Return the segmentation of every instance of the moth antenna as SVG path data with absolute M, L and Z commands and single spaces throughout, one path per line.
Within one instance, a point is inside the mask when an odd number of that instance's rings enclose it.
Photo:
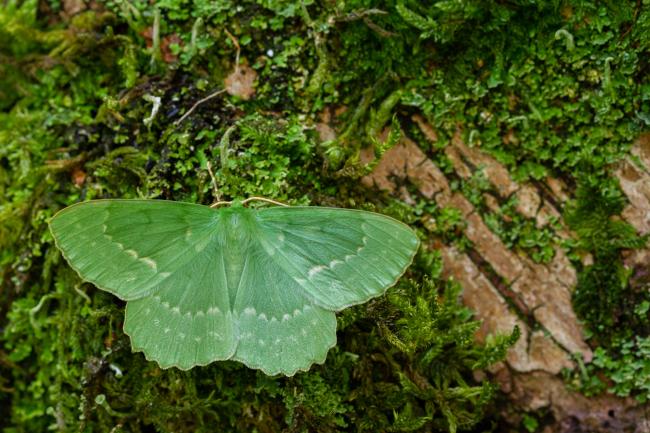
M 214 208 L 225 205 L 228 205 L 232 204 L 232 201 L 217 201 L 209 206 L 210 208 Z
M 259 197 L 253 196 L 255 197 L 250 197 L 242 201 L 242 205 L 245 205 L 250 202 L 255 201 L 261 201 L 272 204 L 285 207 L 290 207 L 290 205 L 277 201 L 263 197 Z

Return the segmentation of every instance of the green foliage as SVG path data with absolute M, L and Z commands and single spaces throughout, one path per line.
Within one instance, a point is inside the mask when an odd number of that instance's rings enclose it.
M 313 183 L 317 185 L 319 181 L 314 172 L 317 166 L 313 157 L 315 152 L 315 143 L 299 118 L 292 117 L 283 119 L 263 118 L 256 113 L 237 122 L 238 130 L 233 134 L 230 145 L 221 142 L 220 154 L 226 156 L 221 158 L 222 168 L 217 174 L 217 185 L 224 185 L 219 189 L 228 197 L 245 197 L 254 195 L 273 196 L 285 200 L 297 193 L 296 185 Z M 242 182 L 242 177 L 247 182 Z
M 301 3 L 245 2 L 235 9 L 230 2 L 158 2 L 159 17 L 149 2 L 106 2 L 109 13 L 83 12 L 66 21 L 37 21 L 35 3 L 9 4 L 0 9 L 3 25 L 0 51 L 18 76 L 1 83 L 6 94 L 0 114 L 0 168 L 0 275 L 4 285 L 1 293 L 0 412 L 6 433 L 49 431 L 214 431 L 306 431 L 407 431 L 427 426 L 440 430 L 469 427 L 484 419 L 495 389 L 488 383 L 476 383 L 471 371 L 501 359 L 508 343 L 500 340 L 481 346 L 470 338 L 476 324 L 468 324 L 469 313 L 459 306 L 454 292 L 424 317 L 433 320 L 442 311 L 439 325 L 429 325 L 429 336 L 408 335 L 405 325 L 418 322 L 409 304 L 436 304 L 434 283 L 428 283 L 426 297 L 414 282 L 399 289 L 404 299 L 358 307 L 340 317 L 339 345 L 328 356 L 326 365 L 291 378 L 270 378 L 228 361 L 189 371 L 163 370 L 132 351 L 122 330 L 123 304 L 79 280 L 56 252 L 45 222 L 60 208 L 80 200 L 109 197 L 155 197 L 203 203 L 256 194 L 303 204 L 357 205 L 368 200 L 354 182 L 325 170 L 325 149 L 318 145 L 310 126 L 312 113 L 339 98 L 329 73 L 314 77 L 310 74 L 332 50 L 319 48 L 314 36 L 338 31 L 323 19 L 328 13 L 303 2 L 314 19 L 308 23 Z M 225 95 L 203 103 L 181 124 L 173 123 L 197 101 L 211 92 L 232 69 L 236 49 L 223 30 L 228 29 L 238 39 L 242 56 L 259 74 L 255 98 L 247 102 Z M 359 115 L 349 140 L 362 130 L 365 140 L 389 122 L 402 95 L 382 88 Z M 406 354 L 390 344 L 378 320 L 413 350 Z M 420 278 L 439 260 L 429 256 L 411 275 Z M 435 340 L 435 331 L 463 337 L 461 342 Z M 445 376 L 443 362 L 456 364 L 454 375 Z M 159 40 L 146 35 L 158 22 Z M 305 96 L 307 82 L 314 91 L 312 100 Z M 376 143 L 379 156 L 390 144 Z
M 379 315 L 381 335 L 394 347 L 390 350 L 382 350 L 381 361 L 398 369 L 396 373 L 401 387 L 408 397 L 404 403 L 395 409 L 395 422 L 389 431 L 414 431 L 431 424 L 436 430 L 451 431 L 470 429 L 481 420 L 495 392 L 495 388 L 487 383 L 475 384 L 468 380 L 467 372 L 485 367 L 505 357 L 506 350 L 520 337 L 516 329 L 510 336 L 493 336 L 482 346 L 476 346 L 474 335 L 481 322 L 471 321 L 471 310 L 458 307 L 458 298 L 461 288 L 456 284 L 447 282 L 441 294 L 439 288 L 440 282 L 426 278 L 422 283 L 407 280 L 391 291 L 383 308 L 388 309 Z M 373 398 L 387 398 L 380 395 Z M 389 323 L 385 317 L 391 318 Z
M 6 361 L 12 365 L 12 421 L 28 431 L 45 431 L 48 426 L 58 430 L 109 431 L 116 425 L 122 431 L 145 431 L 150 424 L 160 431 L 211 431 L 216 424 L 224 431 L 278 431 L 284 424 L 292 431 L 332 431 L 347 426 L 355 426 L 358 431 L 394 430 L 405 431 L 429 422 L 443 430 L 469 426 L 479 421 L 495 389 L 488 384 L 474 384 L 470 372 L 502 359 L 512 338 L 499 337 L 480 347 L 472 338 L 478 324 L 469 320 L 470 312 L 457 304 L 458 286 L 449 286 L 441 299 L 433 282 L 403 284 L 393 296 L 369 308 L 357 307 L 353 321 L 348 323 L 339 346 L 330 353 L 326 365 L 289 379 L 271 378 L 232 363 L 220 363 L 187 372 L 160 369 L 140 356 L 130 353 L 128 340 L 121 330 L 122 307 L 109 296 L 87 284 L 80 285 L 78 278 L 51 248 L 46 266 L 55 272 L 54 291 L 31 287 L 30 293 L 48 293 L 39 298 L 28 296 L 13 303 L 3 341 L 10 354 Z M 400 350 L 389 335 L 395 335 L 407 351 Z M 384 327 L 394 327 L 394 333 L 385 334 Z M 451 364 L 453 374 L 446 374 Z M 426 331 L 413 333 L 419 327 Z
M 646 335 L 633 335 L 632 329 L 622 330 L 611 337 L 607 344 L 597 348 L 594 352 L 594 358 L 592 363 L 583 366 L 578 374 L 565 373 L 572 386 L 588 395 L 593 395 L 606 391 L 622 397 L 634 396 L 639 402 L 644 403 L 650 400 L 650 339 L 647 335 L 647 331 L 650 327 L 650 320 L 648 314 L 650 307 L 650 301 L 646 300 L 639 303 L 630 315 L 634 319 L 635 329 L 645 327 Z
M 645 285 L 634 287 L 630 280 L 633 270 L 625 268 L 618 259 L 621 249 L 640 248 L 647 244 L 647 237 L 640 237 L 630 225 L 617 218 L 625 203 L 620 191 L 614 186 L 601 191 L 582 183 L 577 189 L 575 202 L 567 209 L 566 220 L 580 236 L 580 246 L 592 254 L 594 263 L 588 266 L 580 273 L 578 284 L 573 296 L 574 308 L 587 325 L 591 339 L 600 346 L 595 350 L 593 363 L 572 375 L 577 387 L 590 395 L 606 390 L 620 396 L 634 395 L 641 402 L 648 400 L 648 373 L 650 366 L 647 344 L 650 333 L 650 322 L 648 314 L 650 295 Z M 605 383 L 599 373 L 605 375 L 612 384 Z
M 566 213 L 580 240 L 570 253 L 591 252 L 595 264 L 582 270 L 575 304 L 602 347 L 596 358 L 617 391 L 642 397 L 648 387 L 631 376 L 645 368 L 647 325 L 634 311 L 642 311 L 647 291 L 633 286 L 619 256 L 621 249 L 642 245 L 630 229 L 615 218 L 623 202 L 611 179 L 611 166 L 625 155 L 633 139 L 650 124 L 650 86 L 647 75 L 650 14 L 644 2 L 549 1 L 533 0 L 392 1 L 168 0 L 106 0 L 99 9 L 67 15 L 65 1 L 6 1 L 0 8 L 0 158 L 0 342 L 0 417 L 7 433 L 46 431 L 213 431 L 216 424 L 224 431 L 450 431 L 454 425 L 468 429 L 484 415 L 494 391 L 489 384 L 474 383 L 471 370 L 502 358 L 506 342 L 499 338 L 483 347 L 469 341 L 473 325 L 442 282 L 402 283 L 392 298 L 339 315 L 339 344 L 323 366 L 290 379 L 270 379 L 229 362 L 187 372 L 163 371 L 131 352 L 122 328 L 123 306 L 78 279 L 55 253 L 45 222 L 56 210 L 79 200 L 107 197 L 163 198 L 201 203 L 255 194 L 303 204 L 381 207 L 383 198 L 360 188 L 356 179 L 370 167 L 359 164 L 359 149 L 373 145 L 376 157 L 395 143 L 397 125 L 408 131 L 412 112 L 422 113 L 438 132 L 439 142 L 421 146 L 444 169 L 443 149 L 460 127 L 463 139 L 505 163 L 517 180 L 539 181 L 549 174 L 579 185 L 576 205 Z M 458 212 L 420 203 L 413 209 L 393 203 L 385 209 L 436 236 L 464 245 Z M 543 262 L 557 239 L 527 220 L 514 218 L 506 225 L 499 214 L 487 220 L 507 244 Z M 238 48 L 226 31 L 238 40 L 241 61 L 257 71 L 256 96 L 247 101 L 225 94 L 202 103 L 180 124 L 174 123 L 199 100 L 223 87 L 223 79 L 233 70 Z M 347 107 L 333 122 L 339 133 L 336 141 L 319 145 L 312 127 L 323 107 Z M 482 208 L 482 194 L 491 191 L 479 176 L 453 185 Z M 421 253 L 411 276 L 418 281 L 441 263 L 433 254 Z M 372 137 L 392 123 L 392 137 L 383 144 Z M 596 365 L 586 367 L 585 379 L 598 377 Z M 515 216 L 512 203 L 504 204 L 503 216 Z
M 538 430 L 539 424 L 538 420 L 534 417 L 527 414 L 524 414 L 522 421 L 522 425 L 529 433 L 533 433 Z
M 640 403 L 644 403 L 650 400 L 650 337 L 643 337 L 637 336 L 630 339 L 613 342 L 612 347 L 621 355 L 614 359 L 602 348 L 595 350 L 593 363 L 595 367 L 603 370 L 614 384 L 608 390 L 616 395 L 625 397 L 634 395 Z
M 489 228 L 503 240 L 505 245 L 510 248 L 517 248 L 526 252 L 534 261 L 542 263 L 547 263 L 551 261 L 555 253 L 554 247 L 558 245 L 558 241 L 552 227 L 538 228 L 535 221 L 524 217 L 507 204 L 497 213 L 492 213 L 486 214 L 484 219 Z M 502 219 L 505 214 L 507 220 Z
M 575 310 L 586 322 L 595 334 L 594 338 L 601 343 L 607 343 L 612 336 L 620 333 L 622 324 L 626 328 L 639 329 L 640 324 L 633 308 L 647 296 L 643 291 L 636 291 L 629 286 L 630 271 L 623 267 L 617 259 L 622 248 L 639 248 L 647 243 L 647 237 L 639 237 L 630 225 L 615 217 L 623 208 L 624 200 L 619 190 L 612 185 L 611 189 L 600 191 L 586 184 L 581 184 L 576 191 L 576 199 L 566 212 L 565 219 L 570 226 L 579 236 L 580 246 L 593 255 L 594 264 L 587 267 L 579 276 L 579 282 L 573 297 Z

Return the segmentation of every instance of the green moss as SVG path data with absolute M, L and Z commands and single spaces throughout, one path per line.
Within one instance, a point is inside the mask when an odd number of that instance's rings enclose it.
M 502 359 L 514 337 L 500 337 L 480 346 L 470 338 L 477 325 L 457 302 L 458 289 L 439 279 L 440 259 L 423 251 L 406 280 L 382 299 L 339 315 L 339 343 L 322 366 L 292 378 L 270 378 L 234 363 L 220 363 L 187 372 L 163 371 L 131 351 L 128 339 L 122 332 L 123 304 L 77 279 L 55 251 L 45 222 L 55 211 L 76 201 L 94 198 L 143 196 L 203 203 L 255 194 L 302 204 L 323 204 L 381 209 L 411 223 L 423 236 L 434 235 L 461 243 L 459 215 L 421 203 L 412 208 L 360 187 L 357 179 L 370 168 L 359 164 L 359 149 L 372 145 L 378 157 L 396 141 L 377 142 L 374 135 L 390 123 L 409 131 L 409 113 L 422 112 L 440 133 L 440 143 L 421 145 L 444 168 L 441 150 L 461 125 L 466 141 L 492 153 L 521 181 L 556 174 L 605 198 L 619 194 L 611 183 L 611 165 L 624 156 L 634 137 L 648 125 L 647 43 L 650 15 L 632 2 L 556 1 L 351 1 L 347 2 L 166 0 L 160 1 L 104 1 L 99 8 L 66 18 L 60 2 L 9 2 L 0 7 L 0 106 L 0 326 L 0 414 L 4 431 L 213 431 L 216 425 L 223 431 L 450 431 L 488 428 L 494 386 L 474 381 L 472 371 Z M 588 250 L 597 258 L 594 267 L 582 271 L 577 305 L 594 297 L 602 301 L 590 322 L 595 330 L 611 315 L 616 336 L 647 329 L 639 320 L 633 330 L 610 311 L 624 305 L 634 310 L 645 301 L 630 295 L 619 255 L 620 249 L 641 245 L 629 230 L 610 218 L 621 210 L 619 204 L 603 213 L 582 203 L 579 221 L 612 221 L 613 239 L 604 250 L 592 234 L 578 230 L 582 241 L 573 251 Z M 226 30 L 238 40 L 242 57 L 258 74 L 255 97 L 247 102 L 224 94 L 203 103 L 179 126 L 174 122 L 200 99 L 222 87 L 222 80 L 234 69 L 236 49 Z M 554 239 L 523 219 L 496 230 L 511 245 L 545 261 Z M 336 120 L 340 138 L 324 146 L 318 143 L 313 126 L 321 109 L 334 106 L 349 108 Z M 611 359 L 643 359 L 643 344 L 633 345 L 599 341 Z M 454 185 L 479 203 L 486 184 L 479 178 Z M 636 396 L 646 385 L 629 382 L 623 373 L 620 388 Z M 432 215 L 439 223 L 435 228 L 425 223 Z M 608 265 L 621 272 L 605 276 Z M 152 25 L 160 34 L 154 41 Z
M 130 350 L 130 343 L 122 331 L 123 304 L 80 280 L 62 261 L 47 230 L 46 220 L 59 208 L 79 200 L 106 197 L 154 197 L 203 202 L 257 194 L 297 203 L 327 203 L 345 205 L 366 201 L 356 182 L 323 170 L 325 151 L 317 143 L 307 115 L 298 106 L 321 103 L 305 98 L 293 76 L 309 72 L 300 65 L 317 64 L 307 27 L 296 8 L 249 4 L 243 16 L 231 17 L 231 9 L 210 4 L 159 3 L 161 39 L 174 33 L 184 42 L 176 45 L 177 63 L 166 64 L 147 48 L 142 33 L 156 16 L 147 3 L 107 3 L 113 14 L 81 13 L 73 21 L 54 24 L 66 37 L 54 40 L 47 58 L 30 45 L 26 51 L 37 72 L 21 81 L 25 93 L 0 114 L 2 183 L 2 278 L 8 290 L 2 294 L 3 331 L 0 359 L 4 431 L 164 431 L 252 431 L 335 431 L 352 427 L 357 431 L 406 430 L 428 425 L 444 430 L 471 426 L 481 421 L 495 389 L 473 382 L 472 371 L 482 359 L 499 360 L 510 341 L 502 340 L 484 347 L 473 342 L 470 335 L 477 327 L 457 302 L 457 289 L 438 304 L 435 293 L 441 281 L 427 283 L 427 292 L 419 295 L 417 283 L 401 286 L 399 296 L 355 309 L 341 317 L 340 343 L 330 354 L 326 364 L 292 378 L 270 378 L 235 363 L 223 362 L 188 372 L 164 371 Z M 228 96 L 205 103 L 182 125 L 172 122 L 232 69 L 234 52 L 219 23 L 226 20 L 239 23 L 230 27 L 242 46 L 242 57 L 252 59 L 261 76 L 256 98 L 247 103 Z M 373 129 L 382 128 L 398 100 L 398 92 L 371 114 Z M 20 23 L 26 30 L 58 32 L 31 18 Z M 463 358 L 450 378 L 443 375 L 443 365 L 455 358 Z M 427 325 L 427 336 L 404 335 L 406 327 Z M 413 278 L 422 278 L 434 257 L 412 270 Z M 405 354 L 388 341 L 393 336 L 412 348 Z M 435 307 L 427 313 L 409 310 L 411 302 Z M 255 55 L 271 48 L 278 54 L 263 61 Z M 152 116 L 156 98 L 161 98 L 158 112 Z M 14 10 L 7 7 L 2 16 L 5 21 Z M 286 40 L 286 27 L 298 32 Z M 458 342 L 443 335 L 463 336 Z M 21 53 L 12 51 L 12 58 L 20 59 Z
M 573 298 L 575 310 L 587 324 L 589 337 L 600 346 L 595 350 L 593 363 L 570 375 L 572 385 L 588 394 L 595 394 L 606 390 L 620 396 L 634 396 L 643 403 L 650 398 L 649 386 L 647 373 L 650 369 L 650 359 L 648 355 L 648 337 L 650 333 L 650 321 L 647 307 L 650 303 L 646 273 L 644 269 L 637 270 L 625 268 L 619 260 L 621 250 L 642 247 L 647 244 L 647 236 L 639 237 L 631 226 L 615 217 L 622 211 L 625 202 L 619 190 L 614 184 L 606 192 L 581 184 L 578 188 L 575 202 L 567 210 L 566 220 L 580 236 L 580 246 L 593 254 L 593 263 L 582 270 Z M 614 383 L 611 387 L 603 380 L 602 374 Z M 635 282 L 634 273 L 640 274 Z

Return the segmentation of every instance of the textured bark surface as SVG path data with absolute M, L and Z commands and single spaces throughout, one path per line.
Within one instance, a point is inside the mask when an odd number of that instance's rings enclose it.
M 633 147 L 631 153 L 633 155 L 620 164 L 616 172 L 618 179 L 619 177 L 621 187 L 627 196 L 630 203 L 623 212 L 624 218 L 638 230 L 642 234 L 646 234 L 650 233 L 650 134 L 644 134 L 638 140 Z
M 403 185 L 410 183 L 417 187 L 418 193 L 442 207 L 454 207 L 461 212 L 466 222 L 464 234 L 471 242 L 470 251 L 462 252 L 453 246 L 437 243 L 430 248 L 440 248 L 443 258 L 445 275 L 459 281 L 463 288 L 463 301 L 484 322 L 476 337 L 483 340 L 488 334 L 511 332 L 515 325 L 521 330 L 521 337 L 509 353 L 506 361 L 492 371 L 503 390 L 516 405 L 527 411 L 547 409 L 556 421 L 545 432 L 603 432 L 626 431 L 638 433 L 650 431 L 649 408 L 632 400 L 606 396 L 590 398 L 568 390 L 559 374 L 564 369 L 576 368 L 575 357 L 581 357 L 586 363 L 592 360 L 592 351 L 583 336 L 583 329 L 572 308 L 571 294 L 577 282 L 576 272 L 563 249 L 558 247 L 551 262 L 547 264 L 536 263 L 523 252 L 510 250 L 486 225 L 479 211 L 460 192 L 452 192 L 449 179 L 424 153 L 413 140 L 404 135 L 400 142 L 385 154 L 372 173 L 362 179 L 364 186 L 394 193 L 407 202 L 414 202 Z M 550 178 L 538 184 L 520 184 L 513 181 L 506 168 L 486 153 L 462 142 L 458 133 L 444 151 L 451 162 L 456 176 L 467 179 L 481 169 L 499 195 L 485 200 L 489 207 L 498 208 L 498 203 L 515 194 L 517 200 L 516 211 L 522 215 L 535 220 L 537 227 L 546 227 L 553 217 L 561 222 L 555 233 L 564 240 L 573 236 L 561 221 L 561 206 L 570 197 L 562 180 Z M 650 232 L 650 138 L 644 135 L 637 142 L 632 153 L 634 157 L 623 162 L 617 171 L 622 187 L 630 202 L 623 215 L 642 235 Z M 433 128 L 417 115 L 412 118 L 430 141 L 435 142 L 437 137 Z M 626 259 L 629 266 L 647 263 L 648 250 L 636 250 Z M 516 414 L 511 417 L 516 425 L 520 419 Z

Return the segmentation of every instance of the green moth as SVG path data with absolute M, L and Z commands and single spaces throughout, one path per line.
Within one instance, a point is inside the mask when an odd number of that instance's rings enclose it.
M 318 207 L 271 207 L 251 209 L 236 201 L 231 206 L 217 208 L 194 204 L 160 200 L 95 200 L 66 207 L 52 218 L 50 225 L 56 244 L 70 265 L 84 279 L 127 302 L 124 330 L 131 338 L 133 349 L 144 352 L 147 359 L 156 361 L 162 368 L 175 367 L 186 369 L 220 360 L 236 360 L 270 375 L 281 373 L 290 376 L 299 370 L 307 370 L 314 363 L 323 363 L 328 350 L 336 344 L 336 312 L 380 295 L 396 282 L 410 264 L 419 245 L 419 239 L 409 227 L 389 217 L 365 211 Z

